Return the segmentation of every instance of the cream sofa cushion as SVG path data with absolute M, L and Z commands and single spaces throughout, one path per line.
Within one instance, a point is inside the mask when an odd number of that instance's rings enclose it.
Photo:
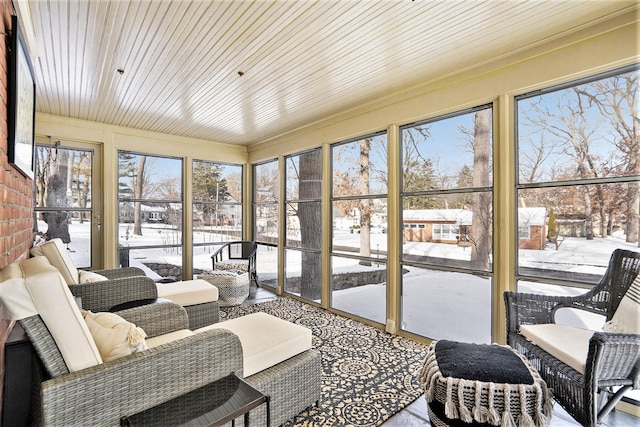
M 571 326 L 556 324 L 540 324 L 538 325 L 521 325 L 520 330 L 521 334 L 530 341 L 561 361 L 568 365 L 577 371 L 584 374 L 586 361 L 589 347 L 589 340 L 596 331 L 578 328 Z
M 145 342 L 146 334 L 142 329 L 134 324 L 127 321 L 116 314 L 107 312 L 92 313 L 91 311 L 81 310 L 81 313 L 88 327 L 103 360 L 108 361 L 129 355 L 148 348 Z
M 243 350 L 243 376 L 247 377 L 273 366 L 311 348 L 312 342 L 312 334 L 310 329 L 278 318 L 265 313 L 260 312 L 221 322 L 198 329 L 194 333 L 212 329 L 227 329 L 239 337 Z
M 26 288 L 36 311 L 45 323 L 58 347 L 68 369 L 72 372 L 102 363 L 102 359 L 85 322 L 81 315 L 67 284 L 57 269 L 50 264 L 47 258 L 38 256 L 21 262 Z
M 168 299 L 184 307 L 187 306 L 217 301 L 219 296 L 217 288 L 213 285 L 202 279 L 196 279 L 167 283 L 157 283 L 158 298 Z
M 46 257 L 53 266 L 59 270 L 67 284 L 71 285 L 80 283 L 79 272 L 74 263 L 64 244 L 60 238 L 55 238 L 31 249 L 30 253 L 33 257 L 42 256 Z

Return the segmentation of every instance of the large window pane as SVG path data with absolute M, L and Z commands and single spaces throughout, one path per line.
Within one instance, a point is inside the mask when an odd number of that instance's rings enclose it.
M 640 175 L 640 148 L 637 122 L 640 112 L 638 97 L 639 72 L 634 70 L 584 83 L 544 91 L 539 95 L 520 98 L 517 103 L 518 125 L 519 184 L 592 178 L 602 178 Z
M 412 267 L 404 267 L 402 291 L 402 329 L 423 336 L 434 339 L 448 339 L 466 342 L 491 343 L 491 278 L 476 275 Z
M 253 176 L 254 180 L 253 198 L 254 222 L 254 239 L 260 242 L 275 244 L 278 242 L 278 232 L 279 208 L 278 204 L 279 192 L 278 160 L 260 164 L 254 165 L 254 172 Z
M 387 155 L 387 137 L 386 132 L 362 137 L 356 140 L 331 145 L 332 166 L 332 254 L 349 254 L 352 258 L 332 256 L 331 294 L 331 307 L 383 324 L 386 324 L 386 267 L 385 260 L 387 256 L 387 198 L 388 178 Z
M 36 149 L 35 198 L 34 208 L 36 219 L 35 229 L 42 238 L 50 239 L 59 238 L 67 245 L 68 252 L 77 268 L 90 268 L 92 264 L 91 252 L 92 186 L 92 168 L 93 152 L 89 150 L 84 150 L 45 145 L 37 145 Z
M 318 149 L 285 158 L 286 174 L 285 181 L 287 186 L 285 203 L 286 215 L 286 245 L 287 249 L 285 260 L 285 291 L 289 292 L 298 293 L 304 298 L 316 301 L 320 299 L 321 275 L 321 258 L 320 254 L 322 234 L 321 196 L 322 180 L 322 150 Z M 299 285 L 293 283 L 298 281 Z
M 332 166 L 333 184 L 332 193 L 334 197 L 360 196 L 387 193 L 387 179 L 388 175 L 387 160 L 387 138 L 386 134 L 365 137 L 359 140 L 332 146 Z
M 321 254 L 312 252 L 285 249 L 285 261 L 286 265 L 285 274 L 285 291 L 316 302 L 320 302 L 321 286 Z
M 83 211 L 72 211 L 56 210 L 54 211 L 36 211 L 37 225 L 38 232 L 46 236 L 62 237 L 51 232 L 49 228 L 53 224 L 59 231 L 61 224 L 65 224 L 67 240 L 63 239 L 69 254 L 74 264 L 77 268 L 88 268 L 92 267 L 91 247 L 91 212 Z M 53 217 L 55 217 L 55 224 Z
M 603 274 L 613 251 L 618 248 L 638 250 L 640 195 L 640 136 L 637 132 L 637 119 L 639 115 L 638 92 L 639 70 L 627 69 L 545 90 L 532 96 L 517 97 L 518 197 L 518 267 L 519 287 L 528 277 L 537 282 L 542 278 L 552 279 L 551 284 L 586 288 L 593 286 Z M 539 288 L 546 292 L 554 293 L 552 285 Z
M 518 271 L 523 276 L 544 277 L 579 282 L 592 285 L 598 282 L 605 270 L 612 252 L 618 248 L 638 250 L 637 242 L 628 242 L 625 230 L 625 209 L 622 195 L 628 194 L 630 186 L 638 186 L 639 182 L 590 185 L 578 185 L 523 189 L 519 191 L 520 202 L 528 208 L 518 207 Z
M 480 342 L 491 342 L 491 276 L 493 257 L 493 238 L 492 107 L 484 106 L 401 128 L 402 178 L 402 264 L 404 273 L 402 279 L 402 329 L 430 338 Z
M 125 264 L 141 266 L 162 277 L 172 280 L 182 278 L 183 222 L 182 159 L 155 156 L 118 151 L 118 166 L 119 232 L 118 236 L 120 261 Z
M 386 324 L 386 285 L 387 277 L 386 262 L 376 262 L 369 265 L 364 265 L 357 259 L 334 256 L 331 260 L 331 307 L 338 309 L 376 322 Z
M 475 111 L 443 118 L 417 125 L 402 128 L 402 154 L 403 192 L 414 192 L 488 186 L 492 186 L 492 108 L 485 108 Z
M 332 250 L 335 253 L 345 253 L 369 257 L 377 259 L 387 257 L 387 199 L 365 199 L 371 211 L 368 241 L 368 245 L 363 244 L 362 238 L 363 228 L 361 224 L 360 211 L 356 209 L 354 213 L 347 215 L 340 215 L 339 212 L 345 210 L 345 204 L 350 204 L 354 201 L 339 200 L 333 202 L 333 217 Z M 361 205 L 364 201 L 359 200 L 356 202 Z
M 211 256 L 215 250 L 219 248 L 223 242 L 242 240 L 242 175 L 243 169 L 241 165 L 234 165 L 198 160 L 194 160 L 192 164 L 193 172 L 193 181 L 192 185 L 193 197 L 192 237 L 193 241 L 193 274 L 199 274 L 211 270 L 212 266 Z
M 492 258 L 492 201 L 490 192 L 455 193 L 449 196 L 441 195 L 408 197 L 404 199 L 405 205 L 425 207 L 421 209 L 403 209 L 403 261 L 418 262 L 439 265 L 446 265 L 484 270 L 491 270 Z
M 273 288 L 277 288 L 278 272 L 278 250 L 277 246 L 261 244 L 258 244 L 256 259 L 256 270 L 259 280 L 261 286 L 268 286 Z
M 302 200 L 317 199 L 321 198 L 322 168 L 322 152 L 319 148 L 308 152 L 286 158 L 286 200 Z

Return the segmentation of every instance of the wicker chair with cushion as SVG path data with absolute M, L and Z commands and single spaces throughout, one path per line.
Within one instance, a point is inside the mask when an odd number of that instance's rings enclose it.
M 507 318 L 507 343 L 522 354 L 534 365 L 553 392 L 555 400 L 582 425 L 591 426 L 599 425 L 627 390 L 640 388 L 640 278 L 640 252 L 618 249 L 612 254 L 605 274 L 596 286 L 584 294 L 572 297 L 504 292 Z M 564 308 L 580 309 L 605 316 L 607 321 L 602 330 L 593 331 L 555 323 L 557 311 Z
M 257 243 L 253 241 L 235 241 L 226 243 L 216 250 L 212 257 L 213 270 L 230 270 L 249 273 L 249 280 L 255 282 L 256 286 L 259 286 L 256 268 Z
M 117 426 L 122 418 L 150 409 L 225 377 L 234 372 L 241 377 L 248 372 L 245 380 L 264 393 L 271 396 L 271 414 L 274 424 L 280 424 L 318 401 L 320 394 L 321 361 L 319 353 L 311 348 L 311 334 L 303 327 L 276 318 L 258 319 L 252 323 L 248 315 L 226 326 L 220 324 L 194 331 L 188 330 L 188 317 L 183 307 L 170 301 L 136 307 L 115 313 L 93 313 L 80 310 L 60 273 L 43 257 L 36 257 L 5 267 L 0 273 L 0 318 L 18 321 L 27 334 L 45 368 L 37 401 L 31 407 L 37 408 L 31 419 L 33 425 L 76 425 Z M 264 424 L 265 410 L 263 406 L 253 410 L 251 417 L 259 425 Z M 206 395 L 201 402 L 188 402 L 194 409 L 209 402 Z M 268 329 L 275 341 L 273 345 L 264 339 Z M 292 334 L 297 336 L 293 346 L 280 342 L 291 339 Z M 295 354 L 282 351 L 296 347 Z M 253 348 L 253 354 L 247 354 L 247 348 Z
M 151 278 L 146 276 L 143 270 L 135 267 L 129 267 L 111 270 L 85 271 L 77 268 L 67 251 L 61 239 L 55 238 L 31 249 L 31 256 L 45 256 L 53 266 L 57 268 L 65 280 L 74 296 L 81 298 L 83 308 L 96 312 L 108 311 L 117 306 L 121 306 L 133 302 L 148 302 L 159 298 L 171 300 L 183 306 L 188 313 L 190 327 L 194 329 L 216 323 L 219 317 L 218 290 L 205 281 L 199 280 L 191 280 L 168 283 L 157 283 Z

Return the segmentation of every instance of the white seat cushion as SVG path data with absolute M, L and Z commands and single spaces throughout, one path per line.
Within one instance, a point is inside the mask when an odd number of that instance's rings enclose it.
M 538 325 L 521 325 L 520 330 L 521 334 L 530 341 L 561 361 L 568 365 L 577 371 L 584 374 L 586 361 L 589 347 L 589 340 L 595 331 L 557 324 L 542 324 Z
M 157 283 L 158 298 L 168 299 L 184 307 L 187 306 L 217 301 L 219 296 L 217 288 L 211 284 L 204 280 L 198 279 L 190 280 L 168 283 Z
M 162 335 L 146 339 L 146 344 L 148 348 L 152 348 L 164 344 L 171 342 L 175 340 L 183 338 L 194 335 L 193 331 L 186 329 L 175 331 Z
M 239 337 L 243 350 L 243 376 L 247 377 L 273 366 L 311 348 L 312 342 L 311 330 L 307 328 L 278 318 L 265 313 L 254 313 L 248 315 L 204 327 L 193 332 L 197 333 L 215 328 L 229 330 Z

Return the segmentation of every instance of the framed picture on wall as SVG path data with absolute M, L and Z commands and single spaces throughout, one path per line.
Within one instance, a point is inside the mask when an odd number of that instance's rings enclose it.
M 9 70 L 8 105 L 8 160 L 24 175 L 33 179 L 34 175 L 34 135 L 35 113 L 35 81 L 32 66 L 16 16 L 12 16 L 12 28 L 10 40 Z

